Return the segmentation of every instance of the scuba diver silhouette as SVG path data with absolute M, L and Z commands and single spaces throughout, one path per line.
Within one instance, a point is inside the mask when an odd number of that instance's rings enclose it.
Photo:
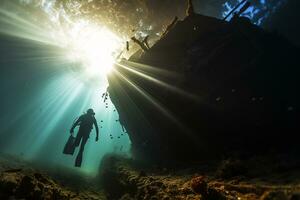
M 75 127 L 79 125 L 79 130 L 76 136 L 74 144 L 73 143 L 74 147 L 78 147 L 81 141 L 80 149 L 76 158 L 75 165 L 77 167 L 81 167 L 82 160 L 84 148 L 87 141 L 89 137 L 90 133 L 93 128 L 93 124 L 95 126 L 96 130 L 96 142 L 98 141 L 99 137 L 99 129 L 97 123 L 95 116 L 94 118 L 95 112 L 92 110 L 94 109 L 88 109 L 87 112 L 79 117 L 72 126 L 70 130 L 70 133 L 73 137 L 74 129 Z

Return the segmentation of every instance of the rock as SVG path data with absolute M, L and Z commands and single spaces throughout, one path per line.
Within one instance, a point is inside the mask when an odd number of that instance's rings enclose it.
M 247 170 L 243 163 L 241 161 L 237 160 L 225 160 L 220 166 L 218 170 L 217 171 L 217 177 L 223 178 L 226 179 L 238 176 L 243 176 L 247 174 Z
M 268 191 L 266 192 L 261 196 L 260 200 L 287 200 L 289 199 L 287 195 L 282 191 Z
M 37 190 L 36 185 L 34 178 L 28 175 L 25 175 L 22 179 L 19 185 L 17 190 L 17 194 L 22 197 L 26 197 L 30 198 L 34 195 L 32 194 Z
M 300 200 L 300 193 L 295 193 L 291 195 L 290 200 Z
M 5 193 L 9 194 L 13 194 L 17 188 L 20 182 L 21 178 L 17 174 L 13 173 L 2 173 L 0 177 L 0 190 L 4 192 Z
M 9 173 L 14 173 L 22 171 L 22 168 L 17 168 L 19 169 L 9 169 L 4 171 L 4 172 Z
M 199 177 L 196 177 L 192 179 L 190 185 L 191 183 L 191 189 L 192 187 L 193 191 L 199 194 L 204 194 L 206 195 L 208 187 L 207 189 L 207 183 L 205 179 L 205 177 L 201 176 L 197 176 Z
M 34 177 L 39 181 L 43 183 L 49 183 L 53 184 L 53 181 L 52 180 L 50 181 L 51 180 L 44 175 L 40 173 L 34 173 Z
M 144 171 L 140 171 L 139 176 L 139 177 L 143 177 L 147 176 L 146 172 Z
M 225 197 L 222 193 L 211 187 L 209 187 L 207 191 L 207 195 L 203 195 L 204 199 L 207 200 L 225 200 L 227 199 L 226 196 Z
M 128 194 L 126 194 L 122 196 L 119 200 L 134 200 L 134 198 L 133 198 Z
M 162 198 L 162 200 L 171 200 L 169 196 L 168 195 L 164 195 Z

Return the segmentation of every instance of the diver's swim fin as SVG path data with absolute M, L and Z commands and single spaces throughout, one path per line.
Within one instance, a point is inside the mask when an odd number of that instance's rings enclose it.
M 73 155 L 75 150 L 75 144 L 74 146 L 75 139 L 76 138 L 71 135 L 68 140 L 64 147 L 63 154 Z
M 76 158 L 75 165 L 75 167 L 81 167 L 82 159 L 82 153 L 79 153 Z

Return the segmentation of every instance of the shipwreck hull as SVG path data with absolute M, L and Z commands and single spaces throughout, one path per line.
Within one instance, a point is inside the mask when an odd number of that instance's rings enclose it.
M 120 115 L 120 123 L 126 128 L 132 142 L 132 151 L 134 156 L 144 159 L 164 161 L 165 157 L 169 160 L 195 160 L 219 157 L 234 151 L 252 154 L 272 150 L 284 151 L 296 149 L 297 131 L 299 132 L 299 93 L 298 89 L 299 81 L 299 49 L 277 34 L 266 32 L 251 23 L 245 18 L 235 18 L 230 22 L 200 15 L 192 15 L 177 23 L 152 47 L 144 53 L 134 55 L 128 60 L 124 60 L 115 67 L 116 71 L 108 76 L 110 97 Z

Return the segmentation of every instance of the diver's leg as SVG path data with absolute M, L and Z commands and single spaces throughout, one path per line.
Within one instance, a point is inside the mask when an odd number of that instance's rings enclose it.
M 88 139 L 88 136 L 83 136 L 82 139 L 80 147 L 78 154 L 76 158 L 75 165 L 77 167 L 81 167 L 82 160 L 84 148 Z
M 80 147 L 79 153 L 83 153 L 84 149 L 85 146 L 88 139 L 88 136 L 82 136 L 82 139 Z
M 74 144 L 75 147 L 78 147 L 83 136 L 82 132 L 83 131 L 79 130 L 76 136 Z

